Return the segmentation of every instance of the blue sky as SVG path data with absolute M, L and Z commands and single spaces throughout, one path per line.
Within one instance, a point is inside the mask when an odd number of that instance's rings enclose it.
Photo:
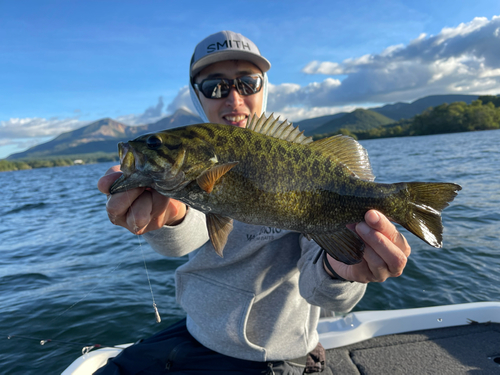
M 225 29 L 236 31 L 252 39 L 271 62 L 269 110 L 283 114 L 293 121 L 352 109 L 402 101 L 411 101 L 430 94 L 462 93 L 467 94 L 500 94 L 500 0 L 458 1 L 366 1 L 362 0 L 340 1 L 186 1 L 49 1 L 0 1 L 0 158 L 53 138 L 59 134 L 105 117 L 110 117 L 131 125 L 155 121 L 182 106 L 189 106 L 186 93 L 189 61 L 195 45 L 207 35 Z

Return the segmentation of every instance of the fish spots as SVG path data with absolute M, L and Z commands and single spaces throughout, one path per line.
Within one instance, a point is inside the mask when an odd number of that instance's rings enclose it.
M 326 159 L 324 162 L 324 167 L 326 171 L 330 171 L 332 167 L 332 163 L 330 159 Z
M 266 156 L 267 155 L 260 155 L 259 158 L 259 165 L 260 169 L 265 170 L 269 169 L 270 165 L 268 160 Z
M 320 172 L 320 164 L 318 160 L 316 158 L 311 165 L 311 170 L 312 176 L 319 176 Z
M 227 137 L 218 135 L 214 138 L 215 145 L 218 147 L 222 147 L 227 146 L 228 142 L 228 141 Z
M 296 165 L 299 165 L 304 164 L 303 161 L 302 154 L 298 152 L 292 152 L 290 156 L 292 158 Z
M 206 132 L 208 138 L 213 139 L 216 137 L 215 134 L 215 132 L 210 127 L 206 126 L 205 125 L 204 129 Z
M 184 137 L 191 140 L 194 139 L 198 138 L 198 135 L 196 131 L 190 129 L 186 129 L 186 131 L 181 135 Z
M 245 143 L 244 139 L 238 134 L 233 137 L 233 140 L 235 144 L 235 146 L 243 146 Z
M 307 147 L 305 149 L 304 147 L 303 154 L 306 159 L 310 157 L 312 153 L 311 149 Z
M 300 172 L 302 175 L 306 175 L 309 171 L 309 169 L 306 164 L 302 163 L 300 165 Z
M 260 139 L 258 139 L 252 144 L 254 145 L 254 149 L 256 152 L 261 151 L 262 151 L 262 143 Z
M 280 156 L 285 156 L 287 155 L 287 151 L 280 143 L 277 147 L 277 150 Z

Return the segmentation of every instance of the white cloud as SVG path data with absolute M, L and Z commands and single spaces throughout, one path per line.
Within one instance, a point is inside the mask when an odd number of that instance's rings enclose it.
M 0 121 L 0 153 L 1 157 L 6 156 L 12 152 L 19 152 L 36 145 L 47 141 L 63 133 L 77 129 L 98 120 L 86 121 L 79 120 L 81 110 L 74 110 L 78 115 L 74 117 L 64 118 L 14 118 L 4 121 Z M 135 125 L 152 123 L 157 121 L 166 115 L 163 111 L 164 104 L 162 97 L 159 97 L 157 104 L 149 107 L 141 114 L 131 114 L 118 117 L 116 120 L 128 125 Z
M 312 61 L 303 68 L 302 71 L 307 74 L 313 74 L 336 75 L 340 75 L 345 74 L 344 69 L 340 64 L 332 62 L 326 62 Z
M 361 106 L 367 107 L 403 101 L 411 101 L 429 95 L 460 93 L 461 94 L 500 94 L 500 16 L 496 16 L 489 20 L 483 17 L 478 17 L 454 27 L 443 28 L 437 35 L 420 34 L 416 39 L 409 41 L 407 45 L 400 44 L 386 47 L 381 53 L 348 58 L 341 62 L 314 60 L 304 66 L 302 72 L 309 75 L 322 75 L 327 76 L 323 81 L 310 83 L 304 86 L 294 83 L 270 84 L 267 111 L 281 114 L 293 121 L 351 110 Z M 166 107 L 171 113 L 182 106 L 193 110 L 187 86 L 180 89 L 175 99 Z
M 188 86 L 186 85 L 180 89 L 177 95 L 173 100 L 167 107 L 167 113 L 173 113 L 177 110 L 181 108 L 186 109 L 193 113 L 197 113 L 197 112 L 193 105 L 191 100 Z
M 6 121 L 0 121 L 0 138 L 5 139 L 32 138 L 54 136 L 77 128 L 89 123 L 89 121 L 80 121 L 77 117 L 65 118 L 64 119 L 54 118 L 47 119 L 43 118 L 12 118 Z
M 285 107 L 289 113 L 301 113 L 313 108 L 323 107 L 332 109 L 341 106 L 369 103 L 383 103 L 414 100 L 427 95 L 452 93 L 471 94 L 483 94 L 500 93 L 500 53 L 500 15 L 489 20 L 483 17 L 479 17 L 453 28 L 444 28 L 438 35 L 432 36 L 423 33 L 407 45 L 390 46 L 380 53 L 349 58 L 340 63 L 325 61 L 312 61 L 303 68 L 302 72 L 309 74 L 321 74 L 329 76 L 346 75 L 342 81 L 334 80 L 330 77 L 321 82 L 312 83 L 302 87 L 293 86 L 294 90 L 286 90 L 286 85 L 279 85 L 273 90 L 279 93 L 278 99 L 273 98 L 274 92 L 270 91 L 270 105 L 276 112 Z M 295 112 L 290 108 L 298 108 Z
M 86 125 L 91 121 L 81 121 L 76 117 L 63 119 L 55 118 L 46 119 L 44 118 L 14 118 L 4 121 L 0 121 L 0 159 L 16 152 L 20 152 L 28 148 L 47 141 L 64 132 L 70 131 Z
M 479 17 L 455 27 L 444 28 L 436 35 L 421 34 L 406 45 L 389 46 L 379 53 L 348 58 L 341 62 L 323 61 L 312 61 L 304 66 L 302 73 L 327 76 L 323 81 L 310 83 L 304 86 L 294 83 L 284 83 L 277 85 L 269 84 L 268 113 L 274 112 L 294 121 L 352 110 L 360 106 L 369 106 L 402 101 L 410 101 L 429 95 L 453 93 L 470 94 L 500 94 L 500 15 L 490 19 Z M 15 145 L 27 147 L 26 142 L 46 141 L 50 137 L 87 125 L 90 121 L 82 121 L 80 110 L 74 110 L 75 117 L 61 118 L 13 118 L 0 122 L 0 148 Z M 142 113 L 119 116 L 116 120 L 131 125 L 151 123 L 183 107 L 196 114 L 190 98 L 188 86 L 181 87 L 176 96 L 166 108 L 161 96 L 156 104 L 149 107 Z M 341 80 L 335 76 L 343 76 Z
M 397 51 L 404 48 L 404 44 L 400 44 L 398 45 L 391 46 L 387 47 L 384 51 L 382 51 L 380 55 L 384 57 L 388 57 L 391 56 Z M 424 33 L 423 35 L 425 35 Z
M 116 118 L 116 122 L 117 121 L 124 123 L 128 125 L 137 125 L 148 124 L 153 123 L 159 120 L 166 115 L 163 111 L 164 104 L 162 96 L 159 96 L 157 104 L 149 107 L 141 114 L 132 114 L 120 116 Z
M 358 107 L 354 106 L 330 107 L 295 107 L 287 106 L 274 113 L 284 119 L 289 119 L 290 121 L 297 122 L 306 119 L 330 115 L 341 112 L 350 112 L 354 111 Z M 273 111 L 267 111 L 268 114 L 273 113 Z
M 443 28 L 440 34 L 436 37 L 435 43 L 438 45 L 445 42 L 458 36 L 466 36 L 478 30 L 487 25 L 489 21 L 486 17 L 475 17 L 471 22 L 467 23 L 462 23 L 458 26 L 454 28 Z

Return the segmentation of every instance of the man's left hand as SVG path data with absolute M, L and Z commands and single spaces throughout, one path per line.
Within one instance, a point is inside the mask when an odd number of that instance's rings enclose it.
M 375 210 L 370 210 L 365 215 L 365 222 L 358 223 L 355 227 L 356 232 L 362 239 L 365 243 L 364 256 L 360 263 L 353 265 L 347 265 L 334 259 L 328 255 L 327 258 L 330 264 L 337 274 L 347 280 L 365 283 L 372 282 L 383 282 L 390 277 L 397 277 L 402 274 L 407 262 L 411 249 L 405 238 L 387 218 L 387 217 Z

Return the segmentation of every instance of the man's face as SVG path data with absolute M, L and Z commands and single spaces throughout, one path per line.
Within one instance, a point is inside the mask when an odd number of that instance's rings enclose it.
M 207 99 L 202 93 L 198 92 L 198 96 L 202 106 L 210 122 L 215 123 L 226 124 L 244 128 L 246 126 L 247 118 L 256 113 L 260 115 L 262 110 L 263 90 L 255 94 L 248 96 L 241 96 L 233 86 L 227 98 L 217 99 Z M 256 66 L 249 62 L 241 60 L 229 60 L 212 64 L 202 70 L 194 82 L 199 83 L 205 79 L 210 78 L 221 78 L 232 79 L 251 74 L 262 73 Z

